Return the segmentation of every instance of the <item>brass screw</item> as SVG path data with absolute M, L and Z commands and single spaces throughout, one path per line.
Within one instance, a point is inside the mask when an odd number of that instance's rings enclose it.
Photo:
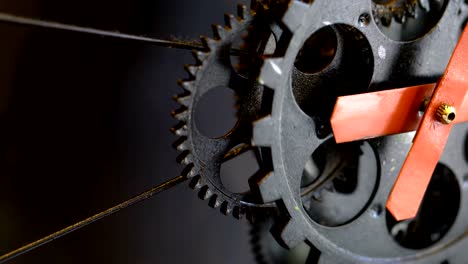
M 454 107 L 450 105 L 442 103 L 437 109 L 436 113 L 436 117 L 438 121 L 444 124 L 450 124 L 455 119 L 456 115 L 456 111 Z

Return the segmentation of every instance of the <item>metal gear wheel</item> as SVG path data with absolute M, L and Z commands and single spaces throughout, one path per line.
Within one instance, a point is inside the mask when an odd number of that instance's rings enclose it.
M 246 48 L 248 52 L 254 53 L 271 44 L 271 33 L 263 27 L 265 20 L 256 20 L 260 15 L 256 12 L 258 4 L 254 1 L 250 11 L 244 5 L 239 5 L 237 17 L 232 15 L 225 15 L 225 26 L 213 25 L 214 38 L 201 37 L 206 50 L 193 52 L 197 64 L 185 66 L 190 78 L 179 82 L 185 91 L 174 98 L 181 106 L 171 114 L 180 122 L 170 130 L 180 138 L 172 145 L 181 152 L 177 159 L 179 163 L 185 165 L 182 174 L 192 179 L 190 185 L 198 194 L 201 199 L 208 200 L 211 207 L 220 209 L 223 214 L 232 214 L 237 218 L 251 212 L 250 207 L 261 206 L 251 193 L 235 193 L 229 190 L 223 185 L 220 175 L 220 169 L 222 162 L 241 153 L 249 147 L 252 127 L 252 120 L 258 117 L 262 112 L 261 99 L 257 97 L 262 95 L 261 87 L 252 80 L 239 75 L 231 66 L 230 55 L 235 41 L 241 39 L 245 33 L 250 32 L 243 42 L 250 45 Z M 197 127 L 195 123 L 195 115 L 197 104 L 208 91 L 221 86 L 231 88 L 237 96 L 238 110 L 237 114 L 238 120 L 236 125 L 226 135 L 216 138 L 210 138 L 204 135 Z M 238 63 L 248 66 L 247 71 L 255 75 L 252 71 L 259 68 L 259 64 L 255 67 L 255 57 L 250 53 L 245 56 L 241 56 Z M 258 26 L 261 33 L 253 34 Z M 266 43 L 263 37 L 267 32 Z M 253 41 L 257 46 L 253 46 Z
M 253 140 L 255 146 L 270 148 L 273 169 L 256 181 L 264 202 L 276 201 L 282 211 L 283 221 L 278 223 L 277 235 L 285 246 L 292 248 L 303 241 L 307 241 L 321 252 L 319 263 L 466 263 L 466 255 L 463 249 L 468 246 L 468 239 L 464 239 L 468 224 L 468 207 L 466 194 L 450 202 L 457 209 L 449 212 L 444 211 L 438 214 L 451 219 L 436 231 L 431 229 L 429 235 L 432 239 L 428 245 L 408 246 L 400 241 L 406 232 L 412 232 L 407 223 L 405 233 L 398 230 L 399 223 L 393 223 L 389 217 L 385 217 L 385 206 L 388 195 L 410 147 L 413 135 L 409 133 L 361 142 L 354 146 L 334 145 L 328 122 L 336 96 L 434 82 L 442 75 L 464 25 L 465 14 L 460 14 L 462 2 L 450 0 L 439 22 L 421 38 L 415 41 L 403 42 L 391 40 L 381 33 L 373 19 L 363 23 L 362 16 L 368 17 L 372 11 L 368 0 L 344 1 L 317 0 L 310 4 L 292 0 L 287 11 L 278 18 L 291 33 L 289 44 L 277 57 L 266 59 L 260 73 L 259 81 L 267 88 L 274 91 L 271 114 L 255 122 Z M 462 144 L 467 133 L 467 126 L 458 126 L 451 136 L 447 149 L 440 161 L 440 175 L 433 179 L 451 179 L 447 188 L 450 197 L 461 189 L 468 168 Z M 334 181 L 341 177 L 332 171 L 341 171 L 341 163 L 352 162 L 353 155 L 340 155 L 354 148 L 360 163 L 373 164 L 373 169 L 362 169 L 352 182 L 357 183 L 350 191 Z M 326 176 L 325 182 L 333 181 L 334 188 L 325 192 L 321 197 L 312 197 L 314 205 L 304 201 L 303 194 L 308 185 L 303 183 L 304 175 L 313 175 L 310 185 Z M 318 154 L 325 162 L 316 161 L 314 153 L 323 153 L 319 148 L 332 149 L 339 155 L 327 157 Z M 421 226 L 423 216 L 419 215 L 410 226 Z M 425 196 L 441 192 L 435 183 L 435 191 L 429 190 Z

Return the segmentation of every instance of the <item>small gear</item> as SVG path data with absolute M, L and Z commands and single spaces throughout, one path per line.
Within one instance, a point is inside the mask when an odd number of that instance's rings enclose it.
M 290 31 L 291 36 L 287 49 L 274 57 L 266 59 L 261 70 L 259 80 L 266 88 L 274 90 L 271 115 L 254 122 L 253 145 L 270 148 L 273 170 L 256 181 L 264 202 L 276 201 L 282 211 L 283 222 L 276 222 L 280 242 L 291 248 L 306 240 L 321 252 L 319 263 L 425 263 L 429 260 L 440 263 L 447 259 L 450 263 L 463 263 L 463 248 L 468 242 L 467 238 L 455 246 L 452 242 L 460 239 L 459 234 L 448 233 L 438 248 L 450 248 L 446 250 L 422 249 L 416 253 L 399 246 L 386 227 L 385 214 L 385 203 L 397 175 L 396 169 L 401 167 L 411 145 L 412 135 L 406 134 L 391 136 L 362 142 L 363 157 L 370 157 L 374 165 L 374 170 L 362 169 L 364 176 L 358 176 L 356 190 L 347 190 L 346 182 L 341 187 L 351 200 L 324 190 L 323 195 L 330 193 L 326 208 L 314 211 L 327 220 L 352 209 L 354 215 L 335 225 L 328 226 L 323 224 L 331 221 L 316 221 L 308 210 L 309 205 L 303 201 L 303 186 L 301 181 L 306 163 L 320 147 L 333 141 L 329 121 L 336 96 L 408 86 L 420 82 L 423 76 L 435 79 L 443 74 L 445 67 L 458 40 L 459 32 L 452 32 L 450 28 L 460 28 L 464 19 L 446 19 L 456 17 L 460 3 L 453 0 L 447 7 L 440 23 L 420 40 L 406 43 L 391 41 L 382 34 L 375 23 L 362 24 L 359 19 L 363 13 L 371 13 L 368 0 L 340 1 L 317 0 L 309 4 L 298 1 L 291 1 L 288 10 L 278 18 Z M 449 156 L 462 156 L 460 147 L 456 147 L 451 150 L 458 154 L 445 154 L 441 161 L 451 167 L 460 167 L 461 161 L 450 160 Z M 334 48 L 323 49 L 322 45 L 314 45 L 314 39 L 319 39 L 323 43 L 335 43 Z M 324 62 L 307 67 L 317 54 L 325 58 Z M 318 48 L 319 52 L 303 51 L 309 47 Z M 467 132 L 462 127 L 455 138 Z M 323 36 L 335 36 L 326 41 Z M 461 183 L 464 175 L 457 175 Z M 455 230 L 465 230 L 460 225 Z M 329 54 L 333 54 L 332 59 L 328 60 Z
M 256 30 L 257 25 L 254 17 L 258 17 L 256 8 L 249 10 L 244 5 L 239 5 L 237 17 L 232 15 L 225 15 L 226 26 L 213 25 L 214 38 L 201 37 L 207 51 L 195 51 L 194 54 L 197 64 L 185 66 L 190 78 L 179 82 L 185 91 L 173 98 L 180 104 L 180 108 L 171 113 L 180 122 L 170 130 L 180 138 L 172 145 L 182 153 L 178 156 L 177 161 L 185 166 L 183 174 L 191 179 L 190 186 L 197 191 L 200 198 L 209 201 L 209 205 L 214 208 L 219 208 L 223 214 L 232 214 L 237 218 L 250 212 L 249 208 L 256 205 L 257 201 L 251 193 L 233 193 L 226 188 L 221 181 L 220 168 L 223 160 L 241 153 L 249 147 L 251 135 L 251 123 L 261 112 L 261 87 L 255 84 L 255 81 L 237 74 L 231 65 L 230 56 L 235 41 L 244 38 L 243 34 Z M 200 99 L 210 90 L 220 86 L 232 88 L 238 97 L 238 121 L 234 128 L 225 135 L 218 138 L 210 138 L 202 134 L 195 124 L 195 109 Z M 253 56 L 249 53 L 239 59 L 239 63 L 250 68 L 242 70 L 256 75 L 252 72 L 259 68 L 252 60 Z M 262 38 L 267 32 L 267 42 L 271 32 L 261 27 L 260 34 L 255 35 L 255 39 L 259 39 L 258 45 L 267 45 Z M 247 51 L 258 52 L 258 46 L 248 46 Z M 253 34 L 249 34 L 245 42 L 253 43 Z M 258 23 L 263 25 L 264 18 Z M 251 6 L 257 6 L 255 0 Z
M 435 17 L 437 12 L 443 8 L 447 4 L 442 0 L 372 0 L 372 13 L 375 19 L 376 23 L 379 23 L 386 27 L 389 27 L 393 21 L 394 21 L 400 24 L 405 24 L 409 18 L 417 19 L 420 17 L 432 16 Z M 426 18 L 424 18 L 420 23 L 425 23 Z
M 399 23 L 404 23 L 409 17 L 414 18 L 416 17 L 416 10 L 419 0 L 373 0 L 373 14 L 377 21 L 381 22 L 385 26 L 389 26 L 393 19 Z

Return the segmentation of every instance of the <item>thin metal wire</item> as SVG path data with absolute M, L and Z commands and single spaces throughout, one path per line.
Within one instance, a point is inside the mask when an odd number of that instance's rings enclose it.
M 117 205 L 92 216 L 84 220 L 74 224 L 54 233 L 40 239 L 10 252 L 1 256 L 0 257 L 0 263 L 4 263 L 17 257 L 34 249 L 44 245 L 54 240 L 79 229 L 84 227 L 101 219 L 108 216 L 113 214 L 125 208 L 147 199 L 161 192 L 177 185 L 188 179 L 184 176 L 178 176 L 160 184 L 128 200 Z
M 251 145 L 247 144 L 244 144 L 230 151 L 224 155 L 222 162 L 226 162 L 248 151 L 252 149 L 253 148 Z
M 203 51 L 207 49 L 199 42 L 192 40 L 188 41 L 172 39 L 168 40 L 134 35 L 112 31 L 91 28 L 72 25 L 49 21 L 18 16 L 0 12 L 0 22 L 25 26 L 29 26 L 73 32 L 96 35 L 120 39 L 127 40 L 136 41 L 162 47 L 179 49 Z M 247 55 L 251 54 L 248 51 L 235 48 L 231 48 L 230 55 L 236 56 Z
M 85 27 L 65 24 L 55 22 L 23 17 L 0 12 L 0 22 L 20 25 L 37 27 L 60 30 L 83 33 L 115 38 L 136 41 L 164 47 L 191 50 L 203 50 L 205 49 L 201 43 L 197 43 L 193 41 L 187 42 L 180 40 L 166 40 L 128 34 L 122 33 L 115 31 L 109 31 Z

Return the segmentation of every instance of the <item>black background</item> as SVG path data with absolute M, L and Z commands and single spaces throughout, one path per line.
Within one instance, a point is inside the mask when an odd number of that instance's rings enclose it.
M 181 65 L 193 62 L 190 52 L 95 36 L 0 24 L 0 255 L 98 212 L 178 174 L 182 168 L 174 162 L 177 152 L 169 146 L 176 138 L 167 131 L 175 122 L 168 113 L 177 106 L 169 97 L 180 91 L 175 81 L 186 76 Z M 198 199 L 193 191 L 184 184 L 154 198 L 71 234 L 20 257 L 10 263 L 254 263 L 248 242 L 248 224 L 220 214 Z M 200 34 L 211 35 L 210 23 L 222 23 L 224 12 L 234 13 L 237 2 L 230 0 L 114 1 L 68 0 L 0 1 L 0 11 L 29 17 L 33 17 L 79 25 L 163 38 L 173 36 L 196 40 Z

